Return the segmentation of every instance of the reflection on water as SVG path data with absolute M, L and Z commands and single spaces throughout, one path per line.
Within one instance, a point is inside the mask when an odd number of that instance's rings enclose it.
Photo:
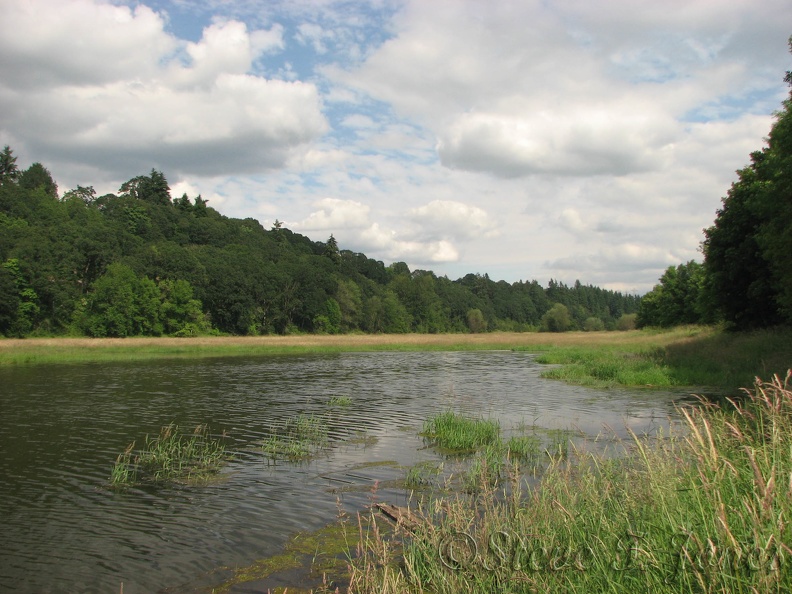
M 593 437 L 606 426 L 623 435 L 627 426 L 639 433 L 666 425 L 677 394 L 620 390 L 599 391 L 541 379 L 532 354 L 507 352 L 377 353 L 61 366 L 0 369 L 0 517 L 5 541 L 0 554 L 0 591 L 41 592 L 118 592 L 123 581 L 125 594 L 162 590 L 188 592 L 195 578 L 217 567 L 246 566 L 256 559 L 277 553 L 291 534 L 321 527 L 336 517 L 338 502 L 350 512 L 367 504 L 366 489 L 347 489 L 404 477 L 402 466 L 438 457 L 417 435 L 426 416 L 449 409 L 471 415 L 498 418 L 505 430 L 523 423 L 549 428 L 575 428 Z M 216 483 L 194 487 L 146 487 L 117 492 L 105 488 L 114 459 L 133 440 L 140 440 L 172 421 L 185 428 L 206 422 L 214 433 L 226 432 L 235 457 Z M 328 413 L 337 437 L 363 431 L 370 438 L 362 443 L 342 442 L 322 457 L 305 464 L 272 463 L 255 448 L 279 422 L 300 413 Z M 394 489 L 379 492 L 379 498 L 404 506 L 407 494 Z M 327 401 L 334 396 L 349 396 L 352 405 L 332 408 Z M 363 464 L 390 461 L 395 464 Z

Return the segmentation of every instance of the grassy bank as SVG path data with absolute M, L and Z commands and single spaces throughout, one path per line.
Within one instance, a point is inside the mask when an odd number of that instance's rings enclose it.
M 421 520 L 394 539 L 372 530 L 366 533 L 352 567 L 350 591 L 395 594 L 430 591 L 438 594 L 464 592 L 792 592 L 792 531 L 788 519 L 792 513 L 792 385 L 779 379 L 756 385 L 740 405 L 722 409 L 710 405 L 683 410 L 684 426 L 678 432 L 650 441 L 638 437 L 618 445 L 622 455 L 580 454 L 556 460 L 544 475 L 539 489 L 522 486 L 519 472 L 513 473 L 511 489 L 498 493 L 483 487 L 476 496 L 459 495 L 428 500 L 416 514 Z
M 144 360 L 162 358 L 184 358 L 377 351 L 460 350 L 491 350 L 521 348 L 541 351 L 556 347 L 579 345 L 603 346 L 643 344 L 647 339 L 653 343 L 663 343 L 667 340 L 661 335 L 654 336 L 639 332 L 565 333 L 561 334 L 535 333 L 431 334 L 262 336 L 257 337 L 137 338 L 114 339 L 64 338 L 28 339 L 0 339 L 0 365 Z
M 556 345 L 541 353 L 537 360 L 542 363 L 560 365 L 542 373 L 545 377 L 592 386 L 608 386 L 617 385 L 667 388 L 682 386 L 694 386 L 699 390 L 709 391 L 713 388 L 732 393 L 741 386 L 751 385 L 756 376 L 767 377 L 777 374 L 783 375 L 792 364 L 792 331 L 779 329 L 758 331 L 751 333 L 731 333 L 705 327 L 688 327 L 665 332 L 641 332 L 643 340 L 621 343 L 594 345 L 578 344 Z M 519 347 L 528 350 L 532 347 Z
M 546 371 L 544 376 L 574 383 L 602 386 L 618 385 L 663 387 L 694 386 L 701 390 L 712 388 L 731 390 L 751 384 L 755 375 L 766 377 L 783 372 L 792 364 L 792 330 L 766 330 L 753 333 L 730 333 L 707 327 L 686 327 L 663 331 L 537 333 L 484 333 L 480 334 L 324 335 L 243 337 L 92 339 L 82 338 L 18 339 L 0 340 L 0 366 L 92 362 L 135 361 L 170 358 L 224 357 L 380 351 L 400 351 L 521 350 L 538 353 L 540 362 L 559 365 Z

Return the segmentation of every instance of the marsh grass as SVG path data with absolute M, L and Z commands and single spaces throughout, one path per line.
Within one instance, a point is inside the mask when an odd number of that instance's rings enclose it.
M 438 464 L 431 461 L 422 461 L 408 468 L 405 476 L 404 483 L 405 488 L 412 490 L 426 488 L 432 486 L 436 477 L 443 471 L 443 464 Z
M 529 488 L 516 468 L 506 467 L 510 488 L 499 493 L 482 487 L 473 495 L 437 498 L 424 503 L 419 511 L 427 519 L 417 531 L 399 533 L 400 549 L 390 537 L 372 535 L 364 544 L 368 550 L 352 561 L 352 591 L 390 594 L 429 591 L 438 594 L 464 592 L 662 592 L 792 592 L 792 421 L 792 375 L 757 383 L 740 398 L 719 406 L 702 401 L 699 405 L 681 409 L 682 426 L 651 438 L 635 436 L 615 444 L 616 452 L 592 453 L 573 451 L 566 459 L 554 458 L 536 488 Z
M 340 407 L 347 407 L 351 406 L 352 402 L 351 397 L 344 395 L 340 396 L 331 396 L 327 401 L 328 406 Z
M 172 423 L 162 427 L 158 436 L 154 437 L 146 436 L 144 445 L 140 450 L 136 450 L 134 441 L 118 457 L 111 471 L 110 484 L 114 487 L 122 487 L 143 482 L 159 483 L 164 482 L 201 482 L 217 472 L 229 457 L 222 439 L 211 435 L 207 425 L 199 425 L 190 433 L 184 433 L 177 424 Z
M 598 333 L 571 332 L 558 334 L 525 332 L 499 332 L 471 334 L 319 335 L 242 337 L 218 336 L 180 338 L 165 337 L 151 338 L 147 337 L 118 339 L 108 338 L 48 338 L 0 339 L 0 365 L 20 365 L 149 360 L 153 359 L 282 355 L 311 353 L 328 354 L 344 352 L 397 351 L 450 351 L 519 349 L 538 352 L 558 347 L 581 345 L 607 348 L 617 345 L 663 345 L 688 336 L 678 331 L 668 331 L 663 333 L 631 331 Z
M 282 427 L 273 430 L 272 434 L 262 443 L 262 449 L 267 456 L 274 461 L 280 460 L 303 461 L 311 458 L 330 447 L 329 424 L 326 415 L 300 414 L 286 420 Z
M 667 332 L 643 331 L 644 341 L 631 339 L 621 344 L 559 344 L 542 351 L 537 357 L 537 362 L 558 365 L 543 372 L 543 377 L 581 384 L 606 387 L 616 385 L 655 387 L 696 386 L 714 387 L 726 391 L 736 391 L 739 386 L 750 385 L 757 371 L 764 377 L 784 374 L 792 357 L 792 331 L 788 329 L 773 329 L 742 333 L 728 332 L 712 328 L 688 327 Z M 517 350 L 531 350 L 528 346 Z
M 483 446 L 497 442 L 500 438 L 500 425 L 496 420 L 488 419 L 473 419 L 449 411 L 429 417 L 424 423 L 421 435 L 435 446 L 448 451 L 457 453 L 472 452 Z

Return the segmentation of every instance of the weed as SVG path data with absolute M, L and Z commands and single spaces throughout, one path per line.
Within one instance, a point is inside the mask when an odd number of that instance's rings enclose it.
M 273 460 L 282 459 L 293 461 L 304 460 L 314 456 L 321 451 L 329 447 L 329 429 L 326 418 L 314 415 L 299 414 L 286 420 L 282 428 L 273 432 L 262 444 L 263 451 Z
M 347 396 L 331 396 L 326 403 L 330 406 L 347 407 L 351 405 L 352 401 L 351 397 Z
M 425 523 L 398 543 L 379 534 L 361 541 L 362 552 L 351 560 L 354 591 L 399 594 L 430 591 L 439 594 L 473 591 L 498 593 L 521 592 L 775 592 L 792 591 L 792 573 L 786 568 L 792 554 L 788 519 L 792 512 L 792 373 L 782 379 L 776 375 L 770 382 L 758 382 L 739 400 L 733 399 L 722 407 L 702 401 L 700 405 L 680 409 L 685 427 L 649 439 L 632 435 L 619 454 L 569 451 L 565 460 L 553 456 L 537 488 L 527 489 L 519 473 L 511 473 L 501 493 L 487 484 L 492 475 L 484 448 L 480 452 L 478 496 L 443 496 L 424 502 Z
M 422 435 L 438 447 L 455 452 L 471 452 L 482 446 L 493 443 L 499 440 L 500 428 L 498 421 L 489 419 L 471 419 L 449 411 L 431 417 L 424 422 Z
M 137 452 L 134 451 L 135 442 L 131 443 L 117 459 L 111 471 L 110 484 L 116 488 L 140 482 L 191 482 L 203 480 L 217 471 L 228 458 L 222 439 L 215 438 L 210 435 L 207 425 L 198 425 L 191 434 L 184 434 L 176 424 L 172 423 L 162 427 L 158 436 L 153 438 L 146 436 L 143 448 Z

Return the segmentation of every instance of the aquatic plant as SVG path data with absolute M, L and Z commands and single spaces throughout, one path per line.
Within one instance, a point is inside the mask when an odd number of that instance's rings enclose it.
M 262 449 L 271 459 L 303 460 L 311 457 L 329 446 L 329 426 L 325 417 L 313 415 L 301 414 L 288 418 L 280 429 L 276 429 L 262 444 Z
M 408 468 L 405 476 L 404 483 L 405 488 L 410 489 L 415 489 L 424 488 L 432 485 L 433 480 L 442 470 L 443 464 L 439 465 L 431 461 L 422 461 Z
M 438 447 L 457 452 L 469 452 L 491 443 L 498 441 L 500 437 L 500 426 L 497 420 L 487 419 L 473 419 L 455 413 L 451 411 L 447 411 L 428 418 L 424 423 L 422 433 L 424 437 Z
M 685 426 L 651 439 L 633 435 L 614 452 L 585 453 L 574 449 L 565 460 L 553 457 L 537 488 L 527 488 L 518 474 L 511 473 L 509 486 L 500 493 L 483 485 L 474 498 L 461 494 L 430 499 L 421 508 L 425 521 L 418 530 L 398 534 L 396 539 L 376 534 L 362 543 L 366 551 L 351 560 L 352 571 L 350 591 L 395 594 L 429 591 L 439 594 L 473 591 L 498 593 L 515 592 L 736 592 L 792 592 L 792 543 L 788 519 L 792 510 L 792 373 L 756 385 L 722 407 L 707 403 L 679 410 Z
M 538 463 L 541 452 L 540 446 L 542 441 L 538 436 L 533 435 L 529 436 L 513 436 L 506 442 L 505 447 L 507 455 L 510 460 L 532 464 Z
M 115 487 L 119 487 L 141 482 L 192 482 L 204 479 L 217 471 L 229 457 L 221 439 L 213 437 L 210 433 L 207 425 L 199 425 L 190 433 L 183 433 L 177 424 L 172 423 L 162 427 L 158 436 L 154 437 L 146 436 L 144 446 L 135 452 L 135 442 L 131 443 L 117 459 L 111 471 L 110 484 Z
M 352 399 L 348 396 L 345 395 L 341 396 L 332 396 L 328 399 L 327 404 L 331 406 L 346 407 L 350 406 L 352 403 Z

